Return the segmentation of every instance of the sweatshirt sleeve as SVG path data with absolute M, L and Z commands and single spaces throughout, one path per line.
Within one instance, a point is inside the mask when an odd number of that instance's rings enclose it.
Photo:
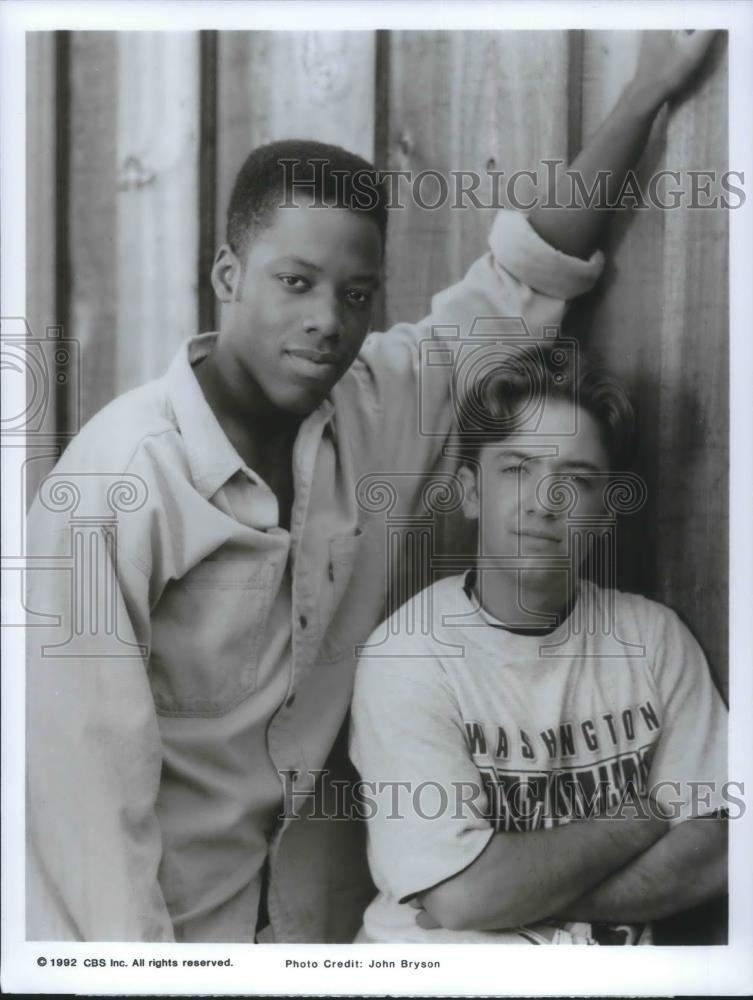
M 725 788 L 728 775 L 727 748 L 727 711 L 713 683 L 707 662 L 698 642 L 674 612 L 661 607 L 651 651 L 653 672 L 662 706 L 662 731 L 649 773 L 649 782 L 652 797 L 672 824 L 726 808 Z
M 351 755 L 364 783 L 364 793 L 368 798 L 368 857 L 374 881 L 382 891 L 402 902 L 462 871 L 480 855 L 495 832 L 487 816 L 488 804 L 482 780 L 469 753 L 457 703 L 436 659 L 420 658 L 410 653 L 362 659 L 358 668 L 352 710 Z

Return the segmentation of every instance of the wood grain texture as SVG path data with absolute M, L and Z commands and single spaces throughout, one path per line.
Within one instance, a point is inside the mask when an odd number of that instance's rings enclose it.
M 394 32 L 390 39 L 390 107 L 388 165 L 392 170 L 437 171 L 449 179 L 450 171 L 477 171 L 483 178 L 477 193 L 482 205 L 495 202 L 495 186 L 488 171 L 505 171 L 500 187 L 503 203 L 507 176 L 515 171 L 536 169 L 541 159 L 567 155 L 567 38 L 563 32 L 536 32 Z M 450 196 L 439 209 L 421 208 L 404 185 L 406 208 L 393 211 L 390 218 L 386 282 L 386 324 L 417 319 L 426 314 L 432 293 L 459 279 L 475 258 L 486 250 L 486 238 L 496 210 L 474 207 L 468 198 L 455 199 L 451 181 Z M 419 195 L 427 203 L 440 200 L 438 184 L 427 180 Z M 519 188 L 519 197 L 528 197 L 531 189 L 523 179 Z
M 390 214 L 386 263 L 385 328 L 399 321 L 415 321 L 428 313 L 432 294 L 460 279 L 475 258 L 487 251 L 487 235 L 497 209 L 475 207 L 469 198 L 456 198 L 451 171 L 477 172 L 483 179 L 476 193 L 481 204 L 506 204 L 505 189 L 508 176 L 518 170 L 535 170 L 543 158 L 566 157 L 568 137 L 567 93 L 568 37 L 562 32 L 395 32 L 389 38 L 389 118 L 387 164 L 391 170 L 411 171 L 414 177 L 424 170 L 439 171 L 451 184 L 445 203 L 436 209 L 424 208 L 413 199 L 410 187 L 403 186 L 405 208 L 393 209 Z M 467 555 L 469 562 L 475 550 L 475 526 L 459 513 L 436 516 L 436 551 L 443 555 Z M 427 181 L 417 195 L 427 204 L 440 200 L 438 183 Z M 530 198 L 531 186 L 521 181 L 517 196 Z M 454 471 L 455 460 L 443 461 L 440 472 Z M 493 181 L 490 171 L 504 171 L 500 184 Z M 421 586 L 432 582 L 433 571 L 428 568 Z
M 649 384 L 658 362 L 662 284 L 662 252 L 665 218 L 661 211 L 626 210 L 613 213 L 605 249 L 607 261 L 604 277 L 589 298 L 576 305 L 567 320 L 566 330 L 597 354 L 625 382 L 637 402 L 639 431 L 636 469 L 648 484 L 649 501 L 641 511 L 623 518 L 618 534 L 617 581 L 624 589 L 655 593 L 656 506 L 658 462 L 654 439 L 658 416 L 658 395 Z M 635 69 L 640 42 L 640 32 L 587 32 L 584 38 L 582 92 L 582 135 L 585 144 L 608 114 Z M 661 166 L 665 143 L 666 113 L 662 111 L 655 123 L 636 173 L 641 185 Z
M 674 608 L 689 625 L 705 649 L 720 689 L 727 692 L 728 319 L 726 213 L 720 209 L 677 208 L 665 211 L 653 207 L 616 214 L 607 246 L 608 272 L 594 296 L 572 315 L 568 330 L 578 332 L 628 384 L 638 408 L 639 438 L 636 468 L 648 485 L 649 501 L 641 512 L 622 519 L 616 579 L 621 588 L 640 591 Z M 644 192 L 652 174 L 661 169 L 680 170 L 682 191 L 689 197 L 692 183 L 688 170 L 725 170 L 727 145 L 725 52 L 721 38 L 704 77 L 687 98 L 660 113 L 637 174 Z M 589 32 L 585 36 L 583 90 L 584 138 L 592 132 L 633 72 L 641 37 L 638 32 Z
M 56 108 L 55 97 L 55 35 L 50 32 L 35 32 L 27 34 L 26 61 L 26 107 L 27 177 L 26 224 L 27 279 L 26 284 L 27 317 L 35 335 L 42 336 L 46 326 L 53 325 L 58 321 L 55 311 L 55 270 L 56 266 L 55 223 L 56 212 L 55 159 Z
M 728 559 L 729 537 L 728 502 L 728 383 L 729 376 L 728 217 L 722 208 L 700 208 L 667 212 L 663 250 L 663 305 L 661 335 L 661 378 L 657 449 L 661 472 L 657 502 L 657 595 L 677 610 L 703 644 L 722 691 L 728 692 Z M 691 99 L 669 112 L 666 161 L 683 170 L 713 171 L 717 177 L 728 167 L 726 54 L 721 39 L 710 71 Z M 711 183 L 711 191 L 719 193 L 719 184 Z
M 86 420 L 116 395 L 118 383 L 116 370 L 117 332 L 117 298 L 116 265 L 117 221 L 115 199 L 116 160 L 117 50 L 113 33 L 77 32 L 71 36 L 70 150 L 71 158 L 69 200 L 69 237 L 71 276 L 70 299 L 71 333 L 79 341 L 81 361 L 81 416 Z
M 34 339 L 44 339 L 46 329 L 64 322 L 57 312 L 56 247 L 57 192 L 56 181 L 56 142 L 57 120 L 56 91 L 56 38 L 52 32 L 27 33 L 26 55 L 26 319 Z M 46 437 L 56 435 L 58 424 L 54 362 L 50 366 L 43 384 L 27 379 L 27 404 L 35 413 L 40 402 L 39 420 L 33 426 Z M 27 506 L 33 496 L 41 480 L 52 468 L 57 452 L 54 447 L 36 448 L 33 437 L 27 439 L 26 487 Z M 40 399 L 39 392 L 46 394 L 46 404 Z M 48 361 L 52 361 L 52 352 L 45 352 Z
M 117 387 L 119 392 L 154 378 L 166 369 L 180 344 L 198 331 L 197 257 L 198 253 L 199 36 L 194 33 L 143 33 L 122 33 L 118 38 L 117 178 Z
M 220 116 L 218 141 L 217 240 L 223 242 L 227 204 L 234 179 L 246 156 L 257 145 L 285 138 L 307 138 L 340 145 L 370 160 L 374 154 L 375 76 L 375 34 L 371 32 L 292 32 L 220 32 L 219 37 L 218 103 Z

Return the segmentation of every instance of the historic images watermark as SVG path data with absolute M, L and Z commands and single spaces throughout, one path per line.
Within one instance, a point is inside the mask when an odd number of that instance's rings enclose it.
M 314 200 L 306 202 L 318 208 L 327 205 L 364 211 L 374 210 L 380 202 L 388 210 L 408 208 L 411 204 L 423 210 L 456 209 L 496 209 L 507 207 L 526 212 L 536 209 L 660 210 L 691 209 L 738 209 L 746 203 L 744 171 L 683 170 L 661 169 L 642 179 L 633 169 L 618 179 L 609 171 L 601 170 L 589 181 L 580 172 L 566 168 L 566 161 L 561 159 L 543 159 L 538 169 L 521 169 L 510 172 L 494 169 L 441 171 L 430 167 L 419 171 L 390 169 L 357 171 L 353 174 L 332 168 L 326 171 L 330 184 L 322 183 L 328 162 L 325 158 L 302 161 L 293 157 L 279 160 L 283 176 L 281 188 L 286 194 L 278 207 L 295 207 L 299 196 Z M 334 185 L 334 199 L 321 193 L 329 189 Z
M 3 379 L 15 380 L 2 419 L 2 446 L 5 460 L 15 459 L 12 480 L 19 490 L 13 497 L 19 520 L 17 537 L 5 537 L 2 559 L 3 582 L 8 596 L 3 626 L 31 629 L 40 642 L 41 656 L 142 657 L 149 651 L 120 637 L 118 618 L 118 536 L 123 518 L 143 508 L 149 491 L 142 477 L 120 470 L 65 474 L 54 471 L 41 480 L 37 494 L 40 505 L 54 518 L 58 536 L 65 535 L 65 542 L 52 551 L 45 551 L 42 540 L 29 537 L 25 512 L 29 505 L 27 469 L 32 462 L 55 460 L 81 426 L 81 354 L 79 341 L 65 335 L 61 327 L 48 327 L 43 336 L 37 336 L 23 317 L 5 317 L 0 323 Z M 32 581 L 50 573 L 63 573 L 68 581 L 62 606 L 36 607 L 27 600 Z M 86 637 L 88 650 L 84 655 L 75 641 Z M 58 411 L 65 412 L 65 427 L 58 427 Z
M 296 820 L 304 813 L 309 820 L 369 820 L 378 816 L 389 821 L 423 821 L 481 819 L 489 822 L 499 831 L 526 831 L 550 827 L 577 820 L 678 820 L 686 814 L 737 819 L 746 813 L 744 782 L 728 780 L 721 784 L 706 780 L 648 782 L 650 754 L 630 754 L 616 766 L 600 764 L 601 774 L 590 767 L 575 769 L 565 767 L 549 772 L 519 774 L 500 768 L 479 768 L 479 780 L 447 781 L 429 779 L 416 783 L 407 780 L 389 779 L 374 781 L 331 778 L 324 784 L 330 773 L 327 769 L 310 770 L 304 774 L 296 770 L 280 771 L 285 797 L 279 820 Z

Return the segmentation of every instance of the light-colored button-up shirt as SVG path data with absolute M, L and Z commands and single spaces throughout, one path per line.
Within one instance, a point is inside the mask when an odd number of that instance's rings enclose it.
M 212 349 L 214 333 L 192 339 L 180 352 L 163 378 L 117 398 L 85 426 L 41 488 L 28 519 L 27 824 L 27 937 L 34 939 L 253 942 L 265 860 L 269 865 L 268 911 L 276 941 L 351 941 L 370 894 L 360 823 L 317 818 L 310 793 L 344 723 L 352 690 L 356 650 L 383 617 L 388 566 L 386 528 L 410 513 L 453 425 L 452 348 L 502 317 L 523 317 L 533 337 L 561 319 L 565 300 L 588 289 L 600 274 L 601 260 L 582 261 L 565 256 L 541 241 L 522 216 L 502 211 L 491 232 L 490 249 L 459 283 L 434 297 L 428 318 L 368 337 L 358 358 L 327 399 L 300 427 L 292 455 L 295 495 L 289 532 L 279 526 L 276 496 L 234 450 L 202 394 L 191 366 Z M 520 337 L 526 332 L 509 321 L 499 327 Z

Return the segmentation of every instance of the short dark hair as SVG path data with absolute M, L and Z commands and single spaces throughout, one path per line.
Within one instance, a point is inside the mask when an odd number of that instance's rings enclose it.
M 621 381 L 572 343 L 554 340 L 534 343 L 513 352 L 503 360 L 479 371 L 463 395 L 458 412 L 458 430 L 463 464 L 473 465 L 483 445 L 497 442 L 521 429 L 530 415 L 547 399 L 565 400 L 589 413 L 597 421 L 612 469 L 623 469 L 632 461 L 635 443 L 635 412 L 627 391 Z
M 243 164 L 235 180 L 227 211 L 226 241 L 236 255 L 244 256 L 253 235 L 271 224 L 274 212 L 282 203 L 293 204 L 296 189 L 309 191 L 321 203 L 345 207 L 374 220 L 378 226 L 384 247 L 387 221 L 387 199 L 383 180 L 376 169 L 365 159 L 338 146 L 311 140 L 288 139 L 260 146 L 252 151 Z

